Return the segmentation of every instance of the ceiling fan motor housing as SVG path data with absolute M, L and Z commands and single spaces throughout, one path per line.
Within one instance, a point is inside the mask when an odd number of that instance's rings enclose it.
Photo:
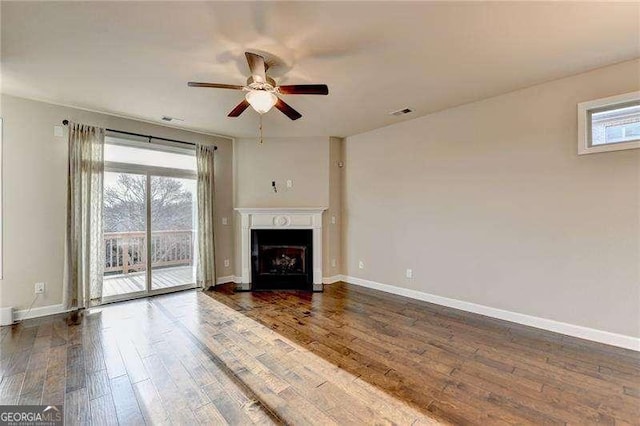
M 252 89 L 256 90 L 260 90 L 275 91 L 276 85 L 275 80 L 267 75 L 266 78 L 266 82 L 259 81 L 254 78 L 254 76 L 250 76 L 247 80 L 246 86 Z

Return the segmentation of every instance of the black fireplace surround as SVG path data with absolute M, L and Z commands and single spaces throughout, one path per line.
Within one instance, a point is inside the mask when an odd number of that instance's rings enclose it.
M 300 230 L 274 230 L 269 229 L 265 230 L 251 230 L 252 284 L 252 290 L 271 290 L 280 289 L 313 290 L 313 255 L 312 251 L 313 231 L 308 229 Z

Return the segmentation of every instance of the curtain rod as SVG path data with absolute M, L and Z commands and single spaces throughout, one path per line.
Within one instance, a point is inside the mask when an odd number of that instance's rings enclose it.
M 123 134 L 133 136 L 143 137 L 149 139 L 149 143 L 153 139 L 171 142 L 190 145 L 194 146 L 198 144 L 191 142 L 189 142 L 166 138 L 158 137 L 136 133 L 117 130 L 107 128 L 106 130 L 110 132 Z M 64 119 L 61 123 L 65 126 L 69 124 L 69 120 Z M 217 146 L 214 146 L 214 150 L 218 150 Z

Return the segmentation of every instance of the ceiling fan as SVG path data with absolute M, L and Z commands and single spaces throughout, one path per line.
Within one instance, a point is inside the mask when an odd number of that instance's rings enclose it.
M 276 95 L 328 95 L 328 85 L 320 84 L 296 85 L 276 85 L 274 79 L 266 75 L 268 66 L 265 62 L 264 57 L 250 52 L 244 52 L 251 72 L 246 86 L 198 82 L 188 82 L 188 87 L 200 87 L 239 90 L 247 91 L 244 100 L 229 113 L 227 117 L 238 117 L 251 105 L 255 111 L 261 114 L 266 113 L 274 106 L 286 115 L 292 120 L 298 120 L 302 115 Z

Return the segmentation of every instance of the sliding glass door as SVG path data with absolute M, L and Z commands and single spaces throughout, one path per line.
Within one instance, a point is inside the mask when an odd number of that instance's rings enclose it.
M 151 176 L 151 286 L 153 290 L 170 288 L 195 282 L 195 264 L 194 260 L 197 216 L 196 203 L 196 179 L 177 178 L 164 176 Z
M 109 302 L 195 287 L 195 259 L 197 219 L 195 161 L 195 151 L 173 146 L 151 144 L 111 137 L 107 137 L 105 150 L 104 208 L 103 212 L 105 261 L 105 273 L 103 283 L 103 302 Z
M 118 172 L 105 172 L 104 184 L 103 236 L 105 255 L 103 297 L 126 296 L 138 295 L 147 291 L 146 245 L 147 223 L 147 175 Z

